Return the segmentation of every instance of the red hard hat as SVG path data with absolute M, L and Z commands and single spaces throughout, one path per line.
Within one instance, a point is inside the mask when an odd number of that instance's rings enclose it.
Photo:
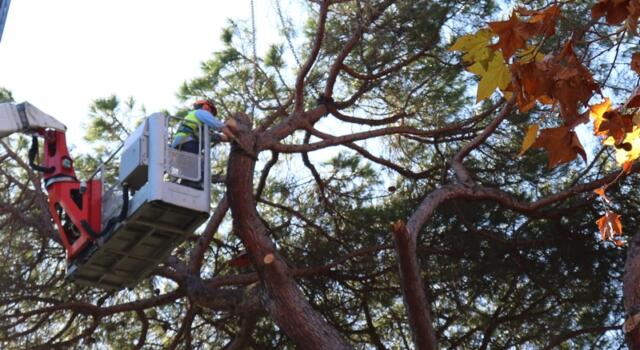
M 217 110 L 213 101 L 208 99 L 200 99 L 202 100 L 197 100 L 193 105 L 194 110 L 195 109 L 203 109 L 207 110 L 213 114 L 214 116 L 217 115 Z

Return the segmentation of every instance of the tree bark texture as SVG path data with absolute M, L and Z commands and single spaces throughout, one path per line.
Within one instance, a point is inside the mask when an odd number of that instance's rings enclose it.
M 398 258 L 402 289 L 415 344 L 419 350 L 433 350 L 437 349 L 437 344 L 435 335 L 429 310 L 429 306 L 423 285 L 416 250 L 416 245 L 412 242 L 412 238 L 405 225 L 402 221 L 399 221 L 392 226 Z
M 253 192 L 253 181 L 255 166 L 255 155 L 251 154 L 255 144 L 253 136 L 249 129 L 249 118 L 244 114 L 236 114 L 234 117 L 239 125 L 237 142 L 233 144 L 228 164 L 227 181 L 227 194 L 232 214 L 234 231 L 241 239 L 259 276 L 264 289 L 263 304 L 273 320 L 300 349 L 351 349 L 352 347 L 343 339 L 338 331 L 326 322 L 322 315 L 312 308 L 296 283 L 291 270 L 277 252 L 274 244 L 268 236 L 268 231 L 259 216 Z

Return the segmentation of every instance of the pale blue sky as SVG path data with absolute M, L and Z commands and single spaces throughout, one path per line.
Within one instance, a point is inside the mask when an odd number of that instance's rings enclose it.
M 181 104 L 174 96 L 182 81 L 199 75 L 201 62 L 211 57 L 212 52 L 221 48 L 220 33 L 228 18 L 251 21 L 250 0 L 223 1 L 219 0 L 57 0 L 13 0 L 11 4 L 0 48 L 0 85 L 12 91 L 16 100 L 20 102 L 26 100 L 67 125 L 71 141 L 82 136 L 81 122 L 85 120 L 91 100 L 113 94 L 123 98 L 133 96 L 151 112 L 164 108 L 174 109 Z M 274 41 L 278 24 L 273 0 L 255 0 L 259 50 Z M 285 12 L 290 0 L 283 0 Z
M 26 100 L 65 123 L 69 129 L 69 139 L 72 144 L 83 136 L 82 124 L 85 120 L 91 100 L 115 94 L 122 98 L 133 96 L 150 113 L 167 107 L 171 112 L 181 105 L 174 95 L 183 80 L 199 75 L 201 62 L 211 57 L 212 52 L 221 48 L 220 33 L 228 18 L 250 21 L 250 0 L 223 1 L 219 0 L 26 0 L 13 0 L 11 5 L 0 48 L 0 86 L 12 91 L 16 100 L 20 102 Z M 255 0 L 259 54 L 271 43 L 284 41 L 277 34 L 279 23 L 274 6 L 276 0 Z M 588 149 L 594 148 L 588 131 L 580 130 L 580 138 Z M 294 0 L 280 0 L 285 14 L 291 16 L 290 9 Z

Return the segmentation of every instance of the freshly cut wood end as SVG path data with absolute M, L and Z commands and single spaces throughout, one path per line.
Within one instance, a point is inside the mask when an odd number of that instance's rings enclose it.
M 274 262 L 275 258 L 274 254 L 268 253 L 270 254 L 265 255 L 263 259 L 263 262 L 266 264 L 270 264 Z

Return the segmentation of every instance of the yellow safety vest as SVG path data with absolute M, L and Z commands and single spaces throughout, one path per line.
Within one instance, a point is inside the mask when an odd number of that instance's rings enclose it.
M 187 136 L 191 136 L 195 139 L 198 139 L 199 135 L 198 136 L 198 131 L 202 126 L 202 122 L 197 118 L 194 110 L 188 113 L 179 127 L 175 135 L 176 138 L 181 136 L 186 138 Z

